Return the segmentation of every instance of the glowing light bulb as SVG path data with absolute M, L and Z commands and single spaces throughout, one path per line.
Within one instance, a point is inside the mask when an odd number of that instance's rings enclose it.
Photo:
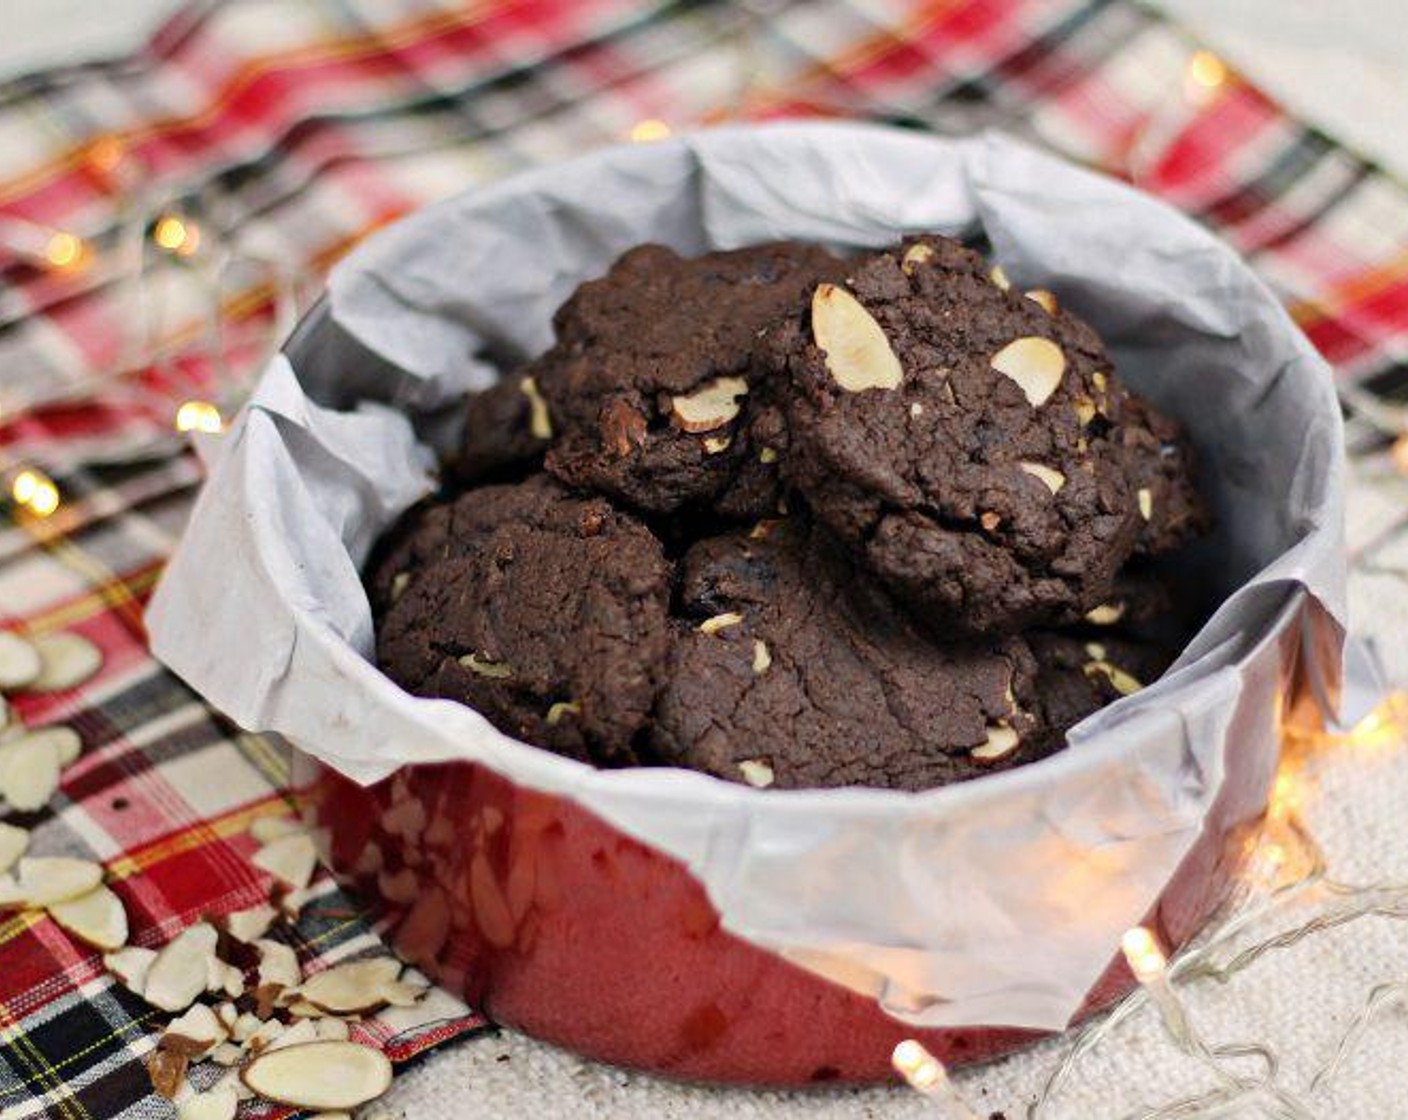
M 647 119 L 639 122 L 630 129 L 629 138 L 633 143 L 644 143 L 662 140 L 672 135 L 672 129 L 665 121 L 657 119 Z
M 152 239 L 159 248 L 179 256 L 189 257 L 199 250 L 201 237 L 199 227 L 192 222 L 173 214 L 168 214 L 159 218 L 153 228 Z
M 1126 931 L 1121 940 L 1121 948 L 1125 958 L 1136 979 L 1142 986 L 1163 978 L 1167 967 L 1167 959 L 1154 934 L 1145 927 L 1139 926 Z
M 183 403 L 176 413 L 175 426 L 178 431 L 185 432 L 195 431 L 216 434 L 224 430 L 224 423 L 219 409 L 209 402 L 192 400 Z
M 95 169 L 109 175 L 119 167 L 125 155 L 124 146 L 121 141 L 114 137 L 109 136 L 96 139 L 88 146 L 87 155 L 89 164 Z
M 1224 84 L 1227 78 L 1227 66 L 1218 56 L 1207 50 L 1199 50 L 1191 58 L 1188 67 L 1188 75 L 1191 81 L 1206 89 L 1215 89 Z
M 35 469 L 25 469 L 16 476 L 12 483 L 11 492 L 15 502 L 40 518 L 47 517 L 56 511 L 60 503 L 60 495 L 57 487 L 46 475 Z
M 86 261 L 86 247 L 83 241 L 74 234 L 64 231 L 55 231 L 48 237 L 43 250 L 44 258 L 50 267 L 63 271 L 75 269 Z
M 1391 460 L 1395 468 L 1403 474 L 1408 474 L 1408 433 L 1397 438 L 1392 447 Z
M 921 1092 L 928 1092 L 945 1080 L 947 1075 L 944 1065 L 916 1040 L 906 1039 L 897 1044 L 892 1054 L 892 1065 L 910 1086 Z

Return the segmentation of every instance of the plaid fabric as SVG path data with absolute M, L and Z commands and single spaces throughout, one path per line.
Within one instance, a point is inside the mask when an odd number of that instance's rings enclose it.
M 141 610 L 187 514 L 200 469 L 170 425 L 177 403 L 194 397 L 234 406 L 278 335 L 332 262 L 371 229 L 458 188 L 624 136 L 647 118 L 681 126 L 792 115 L 858 115 L 948 132 L 1000 124 L 1137 183 L 1212 225 L 1255 262 L 1346 380 L 1394 379 L 1408 356 L 1408 193 L 1381 170 L 1292 119 L 1243 80 L 1189 67 L 1195 48 L 1176 28 L 1128 0 L 753 0 L 752 4 L 527 0 L 440 5 L 427 0 L 303 0 L 299 4 L 193 4 L 164 27 L 140 56 L 0 84 L 0 240 L 20 245 L 51 228 L 78 233 L 93 251 L 85 269 L 42 270 L 25 254 L 0 255 L 0 472 L 36 462 L 56 478 L 65 504 L 45 522 L 10 509 L 0 525 L 0 625 L 34 633 L 73 628 L 99 643 L 108 657 L 102 675 L 75 693 L 18 703 L 29 723 L 71 722 L 85 744 L 52 808 L 17 822 L 35 828 L 35 851 L 102 859 L 131 913 L 136 944 L 156 945 L 202 913 L 251 904 L 266 888 L 248 867 L 246 825 L 255 814 L 284 811 L 285 766 L 274 743 L 232 729 L 148 657 Z M 140 1060 L 151 1049 L 152 1012 L 106 979 L 95 955 L 78 950 L 46 919 L 25 915 L 0 924 L 0 1106 L 7 1116 L 170 1116 L 170 1107 L 150 1096 Z M 295 933 L 308 967 L 369 946 L 375 936 L 328 883 Z M 154 216 L 176 210 L 199 222 L 206 250 L 187 260 L 153 251 L 144 236 Z M 399 1060 L 481 1024 L 472 1014 L 394 1040 L 372 1031 Z

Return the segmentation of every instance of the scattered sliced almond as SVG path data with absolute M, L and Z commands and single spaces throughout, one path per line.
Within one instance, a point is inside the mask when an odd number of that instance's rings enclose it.
M 30 641 L 10 631 L 0 631 L 0 690 L 15 690 L 25 688 L 41 675 L 43 664 L 39 651 Z
M 766 788 L 772 785 L 775 779 L 774 771 L 769 763 L 761 759 L 752 759 L 739 762 L 738 767 L 746 783 L 756 788 Z
M 397 573 L 393 576 L 389 592 L 391 602 L 395 603 L 399 601 L 409 586 L 412 578 L 410 573 L 404 571 Z
M 305 832 L 286 836 L 265 845 L 252 857 L 252 863 L 292 888 L 297 889 L 307 886 L 312 877 L 317 865 L 316 847 L 312 837 Z
M 158 954 L 153 950 L 140 947 L 128 947 L 105 955 L 103 959 L 104 966 L 120 984 L 137 995 L 142 995 L 150 968 Z
M 277 917 L 277 911 L 269 904 L 260 904 L 249 908 L 233 912 L 224 918 L 225 927 L 230 936 L 243 943 L 251 944 L 263 937 Z
M 24 854 L 28 846 L 30 835 L 27 830 L 0 821 L 0 873 L 8 872 Z
M 1098 674 L 1106 677 L 1114 689 L 1122 696 L 1129 696 L 1141 690 L 1144 686 L 1130 674 L 1105 661 L 1093 661 L 1083 666 L 1083 671 L 1088 678 Z
M 1107 659 L 1107 648 L 1102 644 L 1094 642 L 1085 643 L 1085 650 L 1088 656 L 1094 661 L 1103 661 Z
M 237 1042 L 243 1043 L 253 1038 L 263 1025 L 262 1021 L 250 1012 L 243 1012 L 238 1018 L 230 1029 L 231 1038 Z
M 1041 407 L 1059 387 L 1066 367 L 1066 359 L 1060 347 L 1051 340 L 1037 336 L 1025 336 L 1009 343 L 995 354 L 990 362 L 992 368 L 1015 382 L 1035 409 Z
M 232 1067 L 237 1065 L 243 1060 L 244 1054 L 243 1048 L 234 1042 L 223 1042 L 216 1046 L 208 1055 L 209 1059 L 218 1065 L 226 1067 Z
M 244 992 L 243 974 L 240 969 L 216 957 L 207 958 L 207 970 L 206 991 L 222 993 L 230 999 L 238 999 Z
M 1143 520 L 1147 522 L 1151 520 L 1153 512 L 1153 496 L 1150 488 L 1140 488 L 1137 492 L 1137 499 L 1139 511 Z
M 91 947 L 106 952 L 115 951 L 126 943 L 129 931 L 126 912 L 118 896 L 105 886 L 100 886 L 88 893 L 73 899 L 52 904 L 47 907 L 50 917 L 71 934 Z
M 75 633 L 60 632 L 38 636 L 32 640 L 40 656 L 42 665 L 39 675 L 26 686 L 29 691 L 50 692 L 66 690 L 78 686 L 93 677 L 102 667 L 103 657 L 101 650 L 92 642 Z
M 270 1047 L 289 1028 L 274 1018 L 263 1021 L 258 1021 L 258 1026 L 248 1037 L 245 1041 L 246 1051 L 250 1053 L 258 1053 Z
M 169 1100 L 174 1100 L 185 1083 L 185 1076 L 190 1060 L 187 1056 L 176 1051 L 159 1048 L 152 1052 L 147 1061 L 147 1069 L 154 1091 L 159 1095 Z
M 1087 622 L 1097 626 L 1104 626 L 1113 625 L 1121 620 L 1125 612 L 1125 605 L 1121 603 L 1110 603 L 1100 605 L 1087 612 L 1084 617 Z
M 548 407 L 533 377 L 523 377 L 518 387 L 529 402 L 530 414 L 529 430 L 531 435 L 537 440 L 550 440 L 553 433 Z
M 989 272 L 989 278 L 993 284 L 1003 291 L 1008 291 L 1012 287 L 1010 280 L 1004 270 L 1000 265 L 993 265 Z
M 98 863 L 65 857 L 23 857 L 18 862 L 16 877 L 6 876 L 0 883 L 0 908 L 26 907 L 31 908 L 46 908 L 91 893 L 102 883 L 103 869 Z
M 294 1019 L 320 1019 L 326 1017 L 329 1013 L 300 998 L 296 998 L 284 1008 Z
M 1040 288 L 1027 291 L 1025 297 L 1040 306 L 1049 314 L 1055 314 L 1058 310 L 1058 303 L 1054 294 L 1050 290 Z
M 214 1010 L 217 1017 L 226 1031 L 227 1035 L 232 1031 L 238 1019 L 239 1013 L 238 1009 L 234 1003 L 227 1001 L 216 1006 Z
M 271 1052 L 316 1041 L 318 1037 L 316 1026 L 312 1021 L 300 1021 L 290 1025 L 264 1047 L 262 1052 Z
M 40 733 L 31 733 L 5 744 L 0 754 L 0 791 L 13 809 L 20 812 L 34 812 L 44 807 L 58 790 L 61 778 L 62 756 L 59 747 L 52 737 L 47 737 Z
M 711 455 L 720 453 L 726 450 L 731 445 L 732 441 L 731 436 L 712 436 L 706 438 L 702 441 L 705 452 Z
M 202 1057 L 219 1044 L 227 1040 L 228 1030 L 208 1005 L 196 1003 L 180 1016 L 170 1022 L 162 1033 L 159 1044 L 162 1048 L 175 1051 L 193 1059 Z
M 263 938 L 254 944 L 261 958 L 258 969 L 258 978 L 260 987 L 277 986 L 281 989 L 296 989 L 302 978 L 295 951 L 288 945 Z
M 581 708 L 579 703 L 572 701 L 560 701 L 552 704 L 547 713 L 546 720 L 547 726 L 556 726 L 565 716 L 580 714 Z
M 8 752 L 21 742 L 27 741 L 33 743 L 43 742 L 52 744 L 57 750 L 61 767 L 67 767 L 79 758 L 82 748 L 82 741 L 77 732 L 68 726 L 52 725 L 32 730 L 28 730 L 21 736 L 6 742 L 0 752 Z
M 741 409 L 740 400 L 750 391 L 744 378 L 724 377 L 710 381 L 691 394 L 672 397 L 672 420 L 681 430 L 695 434 L 713 431 L 726 425 L 736 418 Z
M 743 615 L 737 612 L 724 612 L 705 620 L 699 624 L 698 631 L 708 635 L 716 634 L 727 628 L 741 624 L 744 620 Z
M 758 675 L 765 674 L 772 664 L 771 654 L 765 642 L 760 639 L 755 639 L 752 666 L 753 672 Z
M 299 989 L 300 998 L 326 1011 L 336 1014 L 367 1014 L 389 1003 L 386 988 L 395 982 L 402 969 L 401 962 L 394 957 L 377 957 L 340 964 L 310 976 Z
M 350 1036 L 350 1028 L 345 1020 L 337 1018 L 323 1018 L 316 1022 L 315 1031 L 317 1038 L 321 1040 L 347 1040 Z
M 812 298 L 812 327 L 815 343 L 825 354 L 825 363 L 832 377 L 844 391 L 857 392 L 873 389 L 893 390 L 901 384 L 903 377 L 902 366 L 881 326 L 864 306 L 847 289 L 824 282 L 818 286 Z
M 351 1041 L 318 1041 L 260 1054 L 247 1065 L 241 1075 L 243 1082 L 257 1094 L 278 1104 L 307 1109 L 349 1109 L 371 1101 L 384 1094 L 391 1084 L 392 1070 L 390 1061 L 379 1051 Z
M 1065 484 L 1066 478 L 1064 474 L 1059 471 L 1040 463 L 1023 461 L 1018 464 L 1021 470 L 1034 477 L 1046 486 L 1053 496 L 1057 494 Z
M 911 245 L 904 254 L 901 261 L 901 270 L 907 274 L 911 274 L 917 266 L 932 258 L 934 254 L 933 246 L 922 242 Z
M 201 1093 L 193 1094 L 182 1099 L 177 1106 L 177 1120 L 234 1120 L 238 1109 L 239 1097 L 233 1085 L 221 1085 Z
M 215 955 L 218 939 L 217 931 L 209 923 L 199 922 L 182 931 L 159 951 L 149 970 L 142 995 L 154 1007 L 173 1012 L 185 1011 L 206 989 L 208 970 L 207 960 Z
M 1002 759 L 1015 750 L 1020 745 L 1020 737 L 1015 730 L 1004 725 L 993 725 L 988 728 L 987 736 L 983 744 L 971 749 L 970 756 L 976 760 L 986 762 Z
M 513 673 L 512 667 L 506 663 L 496 661 L 474 652 L 458 658 L 459 664 L 477 675 L 490 679 L 506 679 L 512 677 Z

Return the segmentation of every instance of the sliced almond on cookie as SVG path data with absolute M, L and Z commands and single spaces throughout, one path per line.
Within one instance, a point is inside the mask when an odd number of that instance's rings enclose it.
M 851 392 L 879 389 L 892 390 L 899 386 L 903 378 L 902 366 L 881 326 L 864 306 L 847 289 L 823 282 L 815 291 L 812 301 L 812 327 L 815 343 L 826 354 L 825 363 L 832 377 L 842 389 Z
M 126 912 L 118 896 L 105 886 L 100 886 L 88 893 L 73 899 L 48 905 L 47 912 L 58 924 L 79 940 L 96 949 L 107 952 L 118 950 L 126 943 L 129 931 Z
M 1097 675 L 1103 675 L 1121 696 L 1129 696 L 1141 690 L 1143 686 L 1135 677 L 1106 661 L 1097 660 L 1086 664 L 1082 668 L 1086 676 L 1092 678 Z
M 1040 306 L 1049 314 L 1056 314 L 1058 310 L 1058 303 L 1054 294 L 1050 290 L 1040 288 L 1027 291 L 1025 297 Z
M 1020 737 L 1015 730 L 1004 725 L 991 725 L 988 729 L 984 743 L 970 750 L 970 755 L 973 759 L 984 762 L 988 762 L 1000 760 L 1015 751 L 1020 744 Z
M 348 1041 L 327 1040 L 309 1043 L 261 1053 L 246 1066 L 241 1075 L 244 1084 L 259 1095 L 278 1104 L 305 1109 L 350 1109 L 375 1099 L 385 1093 L 391 1084 L 392 1070 L 390 1062 L 380 1051 Z
M 1100 626 L 1107 626 L 1117 624 L 1125 613 L 1125 605 L 1121 603 L 1109 603 L 1100 605 L 1087 612 L 1084 616 L 1085 620 L 1093 625 Z
M 558 701 L 551 705 L 546 715 L 546 722 L 548 726 L 557 726 L 565 716 L 581 714 L 581 707 L 579 703 L 572 701 Z
M 701 622 L 698 627 L 699 632 L 709 635 L 714 635 L 725 629 L 741 624 L 744 620 L 743 615 L 737 612 L 723 612 Z
M 741 409 L 740 401 L 749 391 L 747 383 L 744 379 L 735 377 L 721 377 L 708 382 L 690 394 L 673 396 L 671 400 L 673 423 L 683 431 L 694 433 L 712 432 L 726 425 L 736 418 Z
M 1066 368 L 1066 359 L 1060 347 L 1049 339 L 1037 336 L 1026 336 L 1010 342 L 995 354 L 990 361 L 991 368 L 1007 377 L 1017 384 L 1034 409 L 1041 407 L 1059 387 Z
M 1043 464 L 1027 461 L 1018 462 L 1019 469 L 1034 477 L 1049 489 L 1052 495 L 1057 494 L 1066 483 L 1066 476 L 1060 472 Z
M 553 433 L 549 412 L 546 402 L 532 377 L 523 377 L 519 385 L 520 390 L 529 402 L 530 414 L 529 430 L 531 435 L 537 440 L 550 440 Z
M 989 272 L 989 278 L 994 285 L 1003 291 L 1008 291 L 1012 287 L 1010 280 L 1004 270 L 1000 265 L 993 265 Z
M 901 261 L 901 270 L 907 274 L 911 274 L 917 266 L 932 258 L 934 254 L 933 246 L 922 242 L 911 245 L 904 254 Z
M 1143 520 L 1147 522 L 1152 519 L 1153 511 L 1153 498 L 1152 491 L 1148 488 L 1140 488 L 1137 492 L 1137 500 L 1139 512 Z
M 753 672 L 758 675 L 764 674 L 771 667 L 772 659 L 770 651 L 765 642 L 760 639 L 755 639 L 752 666 Z
M 67 690 L 87 681 L 101 669 L 103 662 L 102 652 L 94 643 L 79 635 L 67 631 L 37 636 L 32 643 L 40 655 L 42 666 L 39 675 L 26 686 L 29 691 L 48 692 Z
M 775 782 L 775 773 L 772 767 L 765 759 L 748 759 L 737 764 L 743 778 L 746 783 L 756 788 L 768 788 Z
M 459 664 L 479 676 L 491 679 L 506 679 L 512 677 L 513 673 L 512 667 L 506 663 L 493 660 L 477 652 L 473 652 L 458 658 Z

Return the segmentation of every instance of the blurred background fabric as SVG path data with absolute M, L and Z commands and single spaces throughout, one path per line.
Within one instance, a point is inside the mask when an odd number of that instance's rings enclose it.
M 247 904 L 255 885 L 241 869 L 250 817 L 282 810 L 286 769 L 278 744 L 233 729 L 149 658 L 140 610 L 177 538 L 202 476 L 192 440 L 210 451 L 284 331 L 317 295 L 325 270 L 370 231 L 444 195 L 599 144 L 656 141 L 688 128 L 789 116 L 857 116 L 946 133 L 999 126 L 1135 183 L 1208 224 L 1249 257 L 1335 367 L 1342 391 L 1358 411 L 1356 480 L 1351 499 L 1355 608 L 1401 681 L 1408 678 L 1404 475 L 1385 451 L 1408 376 L 1408 139 L 1400 118 L 1408 97 L 1408 32 L 1395 0 L 1355 6 L 1167 0 L 1164 12 L 1129 0 L 749 0 L 745 3 L 512 0 L 459 4 L 412 0 L 239 0 L 174 4 L 166 0 L 6 0 L 0 44 L 0 260 L 0 478 L 7 489 L 26 470 L 53 483 L 54 509 L 5 502 L 0 520 L 0 625 L 33 634 L 75 629 L 104 647 L 104 673 L 76 692 L 18 703 L 28 723 L 69 722 L 86 744 L 54 805 L 25 820 L 39 849 L 104 860 L 133 914 L 138 944 L 156 944 L 205 911 Z M 0 924 L 0 1106 L 6 1117 L 165 1117 L 172 1111 L 147 1091 L 150 1012 L 114 988 L 97 961 L 31 915 Z M 387 1104 L 406 1116 L 489 1115 L 920 1117 L 924 1103 L 880 1091 L 823 1098 L 684 1089 L 600 1068 L 511 1036 L 456 1048 L 396 1088 Z M 1326 827 L 1352 858 L 1386 863 L 1406 781 L 1375 771 L 1339 778 L 1343 802 Z M 1356 943 L 1272 974 L 1299 1001 L 1298 1030 L 1312 1031 L 1325 977 L 1350 985 L 1371 960 L 1382 975 L 1406 963 L 1394 939 Z M 346 955 L 375 936 L 327 880 L 297 935 L 305 965 Z M 1050 1047 L 963 1078 L 967 1092 L 998 1110 L 1027 1099 L 1055 1054 Z M 485 1025 L 461 1007 L 391 1045 L 398 1060 Z M 1173 1074 L 1143 1069 L 1138 1045 L 1111 1056 L 1110 1070 L 1149 1088 Z M 1070 1115 L 1095 1116 L 1108 1091 L 1097 1078 Z M 1370 1080 L 1369 1109 L 1394 1091 Z

